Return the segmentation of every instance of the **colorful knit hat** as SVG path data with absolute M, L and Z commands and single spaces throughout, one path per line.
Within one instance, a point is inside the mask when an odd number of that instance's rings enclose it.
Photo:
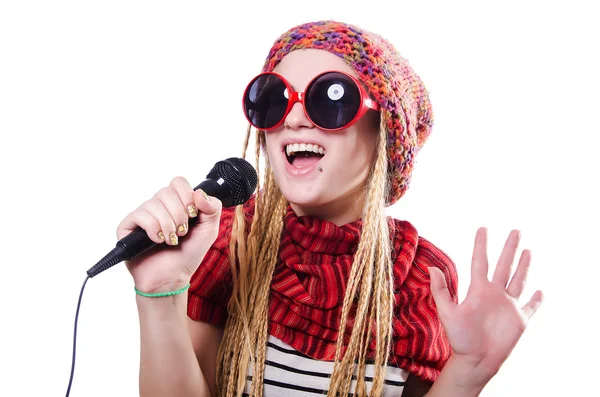
M 433 124 L 433 116 L 428 94 L 421 80 L 410 67 L 408 63 L 388 41 L 378 35 L 348 24 L 334 21 L 320 21 L 300 25 L 291 29 L 278 38 L 271 49 L 264 65 L 263 72 L 273 71 L 282 58 L 294 50 L 309 48 L 326 50 L 342 58 L 354 69 L 365 86 L 381 107 L 389 131 L 388 140 L 390 190 L 386 205 L 391 205 L 401 198 L 409 186 L 416 154 L 428 138 Z

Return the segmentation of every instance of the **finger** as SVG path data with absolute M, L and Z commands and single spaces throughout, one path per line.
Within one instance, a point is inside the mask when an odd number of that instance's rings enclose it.
M 495 269 L 492 281 L 494 283 L 506 287 L 511 275 L 515 256 L 518 248 L 520 237 L 520 232 L 517 230 L 512 230 L 507 239 Z
M 531 260 L 531 251 L 527 250 L 524 250 L 521 255 L 518 266 L 513 277 L 508 286 L 507 291 L 508 294 L 518 300 L 524 289 L 529 269 Z
M 193 218 L 197 216 L 197 209 L 194 202 L 194 193 L 193 189 L 189 183 L 185 178 L 181 177 L 175 177 L 171 182 L 169 186 L 175 189 L 181 201 L 185 207 L 188 213 L 188 217 Z
M 161 231 L 160 224 L 157 219 L 145 210 L 146 209 L 139 208 L 126 217 L 117 228 L 117 239 L 121 239 L 130 233 L 139 226 L 140 227 L 145 230 L 149 238 L 154 242 L 159 244 L 165 241 L 164 235 Z
M 523 312 L 526 316 L 528 320 L 533 316 L 538 309 L 542 303 L 544 298 L 542 291 L 538 290 L 534 294 L 530 300 L 527 304 L 523 306 L 522 310 Z
M 155 197 L 160 200 L 169 213 L 176 225 L 176 234 L 179 236 L 184 236 L 188 231 L 188 219 L 189 219 L 186 207 L 181 200 L 179 195 L 175 188 L 169 186 L 160 190 Z
M 471 273 L 471 279 L 474 281 L 487 281 L 488 266 L 487 249 L 487 229 L 484 227 L 480 227 L 476 234 L 472 258 Z
M 453 301 L 447 286 L 447 282 L 443 273 L 439 268 L 433 267 L 429 267 L 430 280 L 430 288 L 442 322 L 451 317 L 451 314 L 456 305 Z
M 165 237 L 166 243 L 169 245 L 178 245 L 178 237 L 176 233 L 176 224 L 169 212 L 165 207 L 161 201 L 157 199 L 152 199 L 143 204 L 142 207 L 144 209 L 157 219 L 160 225 L 161 230 Z

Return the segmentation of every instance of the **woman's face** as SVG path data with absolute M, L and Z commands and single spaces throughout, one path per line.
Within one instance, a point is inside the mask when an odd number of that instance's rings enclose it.
M 284 124 L 277 129 L 266 132 L 266 143 L 267 153 L 276 180 L 281 191 L 298 215 L 314 215 L 341 225 L 355 220 L 361 217 L 364 200 L 363 186 L 368 175 L 375 155 L 378 126 L 378 113 L 371 110 L 356 123 L 344 130 L 333 132 L 324 131 L 312 124 L 306 117 L 302 104 L 296 103 L 286 118 Z M 322 72 L 334 70 L 345 72 L 357 77 L 356 73 L 340 58 L 324 50 L 305 49 L 291 52 L 278 64 L 274 71 L 284 77 L 291 85 L 295 91 L 302 91 L 313 78 Z M 304 144 L 317 145 L 323 149 L 324 155 L 302 153 L 292 157 L 287 156 L 286 149 L 291 144 Z

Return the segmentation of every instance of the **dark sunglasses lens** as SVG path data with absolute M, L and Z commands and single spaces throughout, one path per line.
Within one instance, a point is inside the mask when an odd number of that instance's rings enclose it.
M 259 76 L 252 81 L 246 92 L 244 99 L 244 107 L 247 117 L 256 128 L 261 129 L 266 129 L 274 127 L 283 119 L 288 104 L 288 100 L 285 95 L 286 91 L 286 84 L 277 76 L 268 74 Z
M 352 79 L 342 73 L 328 73 L 316 78 L 306 90 L 305 105 L 306 110 L 313 122 L 318 126 L 327 129 L 335 129 L 342 128 L 353 120 L 357 114 L 360 108 L 360 92 L 358 87 Z

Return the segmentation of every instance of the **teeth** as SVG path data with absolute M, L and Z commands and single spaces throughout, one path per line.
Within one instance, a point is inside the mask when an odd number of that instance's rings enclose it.
M 315 144 L 297 143 L 286 145 L 285 151 L 286 150 L 286 155 L 290 156 L 297 152 L 303 151 L 307 151 L 317 153 L 323 155 L 327 154 L 326 153 L 325 149 Z

